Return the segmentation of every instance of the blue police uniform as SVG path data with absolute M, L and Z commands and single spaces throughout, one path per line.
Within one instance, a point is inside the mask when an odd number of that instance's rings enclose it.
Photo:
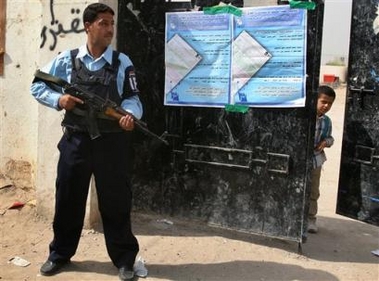
M 132 202 L 132 194 L 130 180 L 130 169 L 132 165 L 132 159 L 131 132 L 126 132 L 119 127 L 118 122 L 99 115 L 94 118 L 95 125 L 101 136 L 97 138 L 91 138 L 88 120 L 85 113 L 89 109 L 84 106 L 76 106 L 74 111 L 66 111 L 62 124 L 66 132 L 62 137 L 58 144 L 60 155 L 58 163 L 56 183 L 56 199 L 55 214 L 53 223 L 54 237 L 49 247 L 50 251 L 49 260 L 55 262 L 66 262 L 75 254 L 79 241 L 83 225 L 90 180 L 91 176 L 94 176 L 98 198 L 98 203 L 103 225 L 105 240 L 108 253 L 114 265 L 119 268 L 125 266 L 132 268 L 139 249 L 138 241 L 132 232 L 130 214 Z M 110 99 L 138 118 L 142 117 L 142 106 L 138 96 L 138 91 L 133 66 L 130 60 L 125 54 L 116 52 L 109 46 L 100 58 L 94 59 L 88 52 L 85 45 L 76 50 L 63 52 L 44 68 L 43 71 L 80 86 L 103 98 Z M 60 110 L 58 101 L 61 94 L 40 81 L 35 81 L 31 87 L 32 95 L 42 104 Z

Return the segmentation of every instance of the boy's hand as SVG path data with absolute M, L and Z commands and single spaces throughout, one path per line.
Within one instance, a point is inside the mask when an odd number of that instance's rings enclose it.
M 321 141 L 315 148 L 315 151 L 322 151 L 327 145 L 326 141 L 325 140 Z

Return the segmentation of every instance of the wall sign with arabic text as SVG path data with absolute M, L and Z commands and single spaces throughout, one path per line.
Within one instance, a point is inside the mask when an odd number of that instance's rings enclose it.
M 254 107 L 305 107 L 306 57 L 306 9 L 292 9 L 288 6 L 266 7 L 243 8 L 241 17 L 230 14 L 206 14 L 199 12 L 166 13 L 165 75 L 165 105 L 178 106 L 222 107 L 228 104 L 236 104 Z

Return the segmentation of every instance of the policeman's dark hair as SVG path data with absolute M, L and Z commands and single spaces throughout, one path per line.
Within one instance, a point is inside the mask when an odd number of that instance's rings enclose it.
M 323 94 L 328 96 L 334 99 L 335 99 L 336 95 L 335 91 L 334 90 L 334 89 L 329 86 L 325 85 L 321 85 L 320 87 L 319 85 L 318 92 L 318 96 L 320 96 L 320 94 Z
M 83 23 L 90 22 L 88 23 L 93 23 L 97 18 L 99 13 L 112 13 L 110 14 L 114 15 L 114 13 L 113 9 L 106 5 L 101 3 L 94 3 L 89 5 L 85 8 L 85 9 L 83 13 Z

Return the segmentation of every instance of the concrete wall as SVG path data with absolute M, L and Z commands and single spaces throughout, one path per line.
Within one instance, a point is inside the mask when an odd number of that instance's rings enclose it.
M 352 0 L 326 0 L 325 3 L 324 24 L 322 44 L 322 56 L 320 74 L 320 83 L 328 83 L 324 79 L 324 75 L 333 76 L 341 83 L 345 83 L 347 79 L 347 69 L 349 54 L 351 18 L 352 8 Z M 335 16 L 336 11 L 338 11 L 338 17 Z
M 34 71 L 47 63 L 63 50 L 77 47 L 85 43 L 86 37 L 83 30 L 82 17 L 82 12 L 87 5 L 93 2 L 104 2 L 112 6 L 117 14 L 117 0 L 98 1 L 58 0 L 52 1 L 17 0 L 7 1 L 6 20 L 6 47 L 4 76 L 0 77 L 0 173 L 10 178 L 14 181 L 22 182 L 24 187 L 35 189 L 38 209 L 39 213 L 51 217 L 53 213 L 56 167 L 59 154 L 56 145 L 62 133 L 60 124 L 63 113 L 40 105 L 36 101 L 31 95 L 29 90 L 33 77 Z M 54 3 L 51 7 L 50 3 Z
M 277 0 L 244 0 L 244 7 L 264 6 L 277 5 Z
M 321 63 L 324 64 L 342 58 L 347 65 L 348 59 L 350 37 L 350 33 L 352 10 L 352 0 L 325 0 L 324 27 L 323 33 L 322 54 L 322 59 Z M 336 11 L 338 11 L 338 16 L 336 16 Z
M 29 170 L 29 177 L 25 177 L 25 187 L 32 187 L 35 176 L 35 167 L 37 156 L 37 105 L 29 93 L 30 84 L 39 54 L 38 46 L 40 43 L 39 35 L 42 21 L 41 15 L 42 13 L 39 1 L 7 1 L 6 22 L 6 35 L 4 63 L 4 75 L 0 77 L 0 145 L 0 171 L 9 174 L 15 180 L 19 180 L 19 176 L 16 170 Z

